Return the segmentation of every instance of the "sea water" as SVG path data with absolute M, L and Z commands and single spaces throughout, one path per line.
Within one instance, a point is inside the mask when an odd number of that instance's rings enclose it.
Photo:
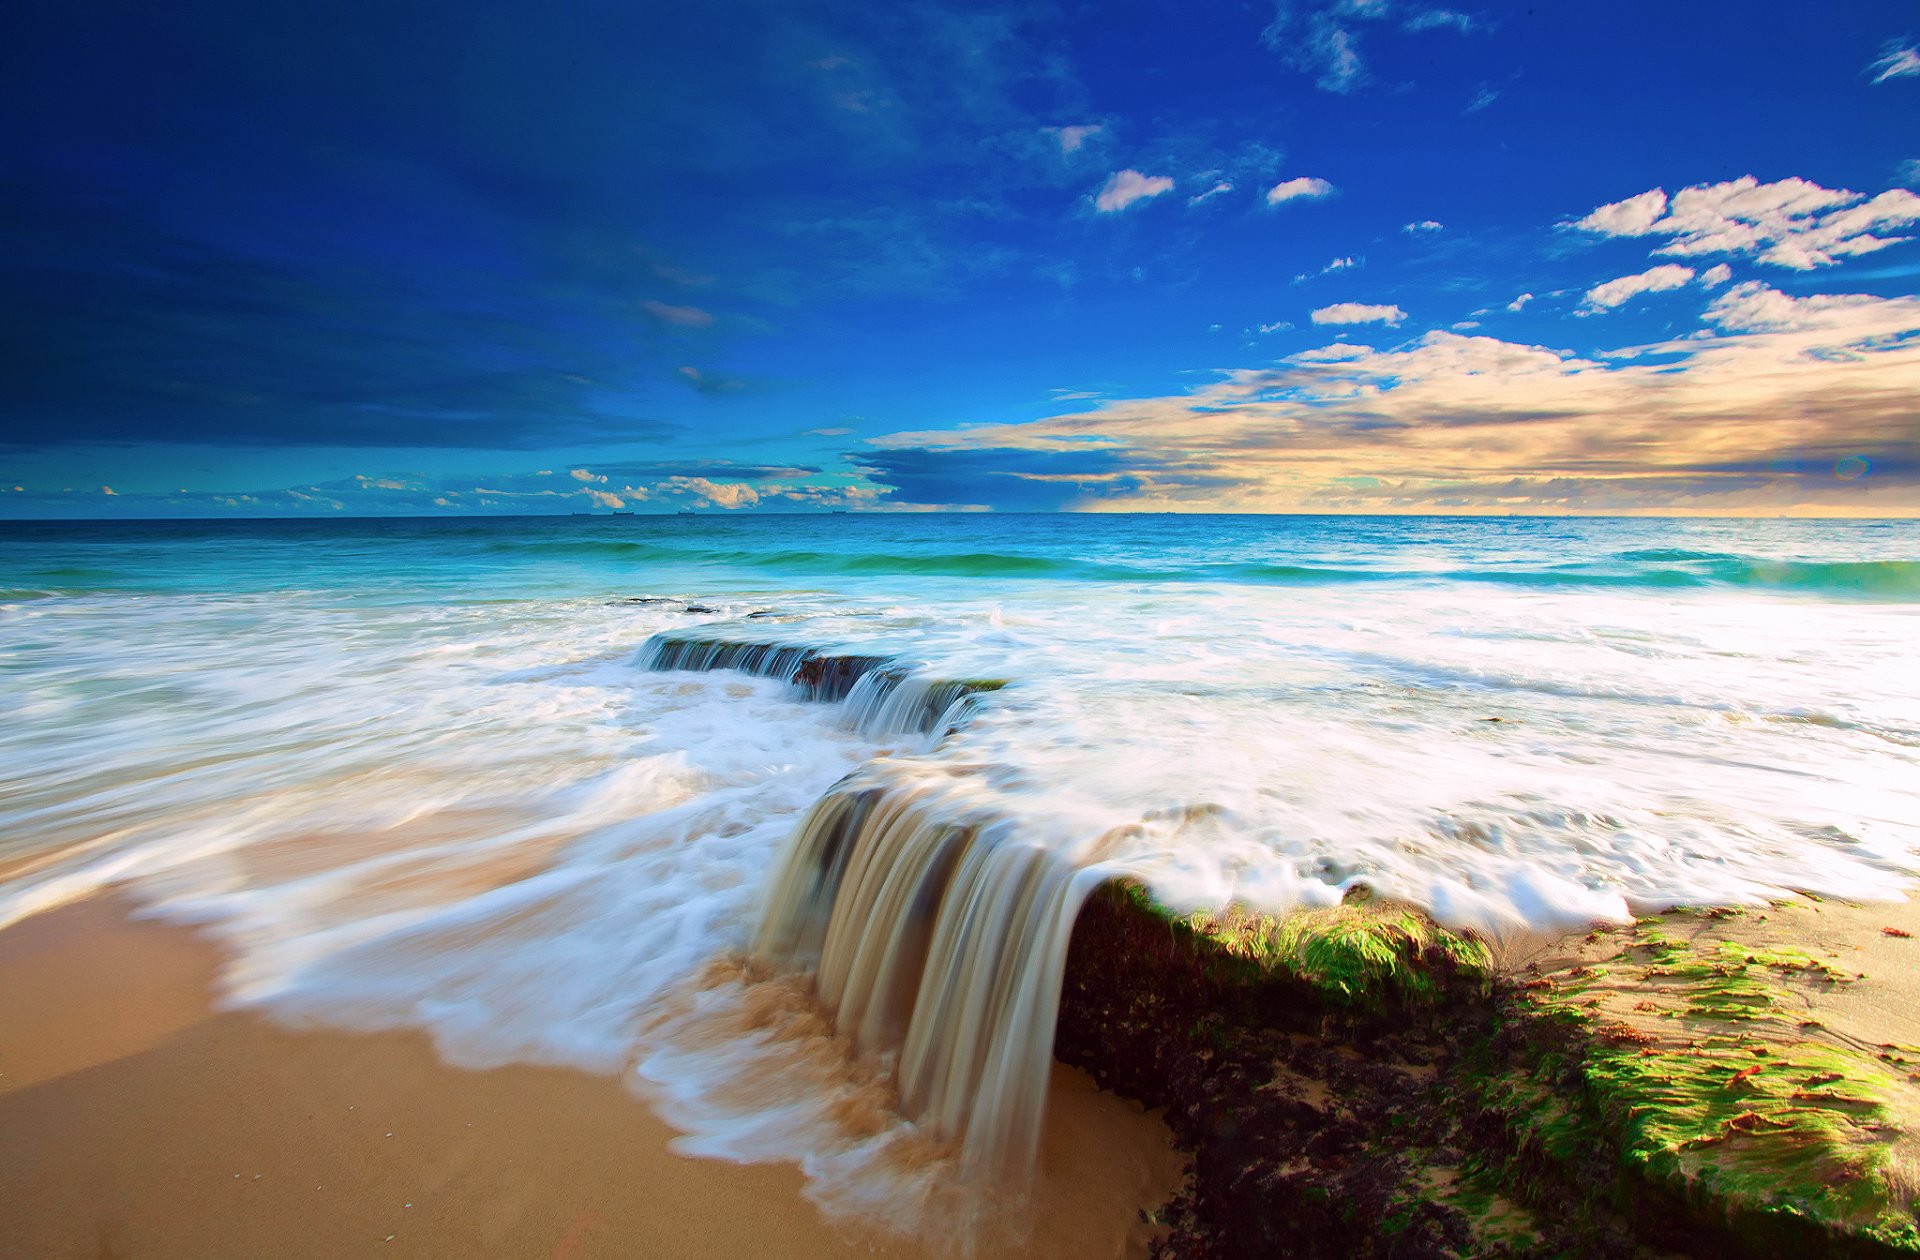
M 1897 899 L 1920 873 L 1920 531 L 1917 523 L 1380 518 L 833 515 L 0 525 L 0 923 L 118 883 L 154 913 L 205 925 L 231 948 L 224 999 L 298 1023 L 427 1030 L 454 1064 L 547 1063 L 622 1075 L 681 1129 L 690 1153 L 799 1161 L 823 1205 L 913 1222 L 957 1173 L 1019 1165 L 1034 1141 L 1064 942 L 1082 898 L 1106 878 L 1133 877 L 1175 909 L 1323 907 L 1364 886 L 1482 934 L 1565 929 L 1677 904 L 1747 904 L 1795 893 Z

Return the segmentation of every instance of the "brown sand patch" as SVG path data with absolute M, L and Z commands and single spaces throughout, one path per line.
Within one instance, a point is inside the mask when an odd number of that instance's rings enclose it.
M 101 899 L 61 908 L 0 933 L 0 1256 L 42 1257 L 312 1257 L 368 1254 L 511 1257 L 914 1256 L 941 1255 L 939 1243 L 906 1243 L 824 1221 L 804 1198 L 797 1169 L 684 1159 L 666 1148 L 673 1133 L 614 1081 L 562 1070 L 515 1067 L 474 1073 L 444 1067 L 419 1034 L 292 1033 L 249 1013 L 212 1013 L 207 999 L 220 959 L 211 944 L 182 928 L 131 920 L 120 903 Z M 1058 1068 L 1028 1248 L 978 1253 L 1056 1257 L 1144 1255 L 1148 1233 L 1137 1212 L 1169 1195 L 1180 1169 L 1158 1119 Z

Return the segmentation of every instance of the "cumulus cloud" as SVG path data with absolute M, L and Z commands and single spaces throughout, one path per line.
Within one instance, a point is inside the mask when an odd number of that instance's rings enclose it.
M 1265 195 L 1267 205 L 1279 205 L 1298 199 L 1319 199 L 1329 196 L 1335 189 L 1327 180 L 1311 177 L 1299 177 L 1278 183 L 1269 189 Z
M 1658 188 L 1598 208 L 1570 226 L 1608 237 L 1665 237 L 1654 253 L 1672 256 L 1735 254 L 1778 267 L 1803 270 L 1832 265 L 1844 258 L 1872 252 L 1909 238 L 1884 234 L 1920 222 L 1920 197 L 1905 189 L 1892 189 L 1872 198 L 1846 189 L 1829 189 L 1797 177 L 1764 184 L 1751 175 L 1717 184 L 1689 186 L 1670 197 Z
M 1695 273 L 1691 267 L 1675 264 L 1662 264 L 1636 274 L 1617 278 L 1600 284 L 1587 291 L 1584 304 L 1588 310 L 1613 309 L 1642 294 L 1677 289 L 1693 280 Z
M 1314 325 L 1351 325 L 1367 323 L 1382 323 L 1395 327 L 1406 319 L 1406 312 L 1396 305 L 1379 305 L 1348 302 L 1342 302 L 1314 310 L 1310 316 Z
M 1887 308 L 1885 300 L 1866 295 L 1812 295 L 1797 299 L 1754 280 L 1734 286 L 1710 305 L 1705 314 L 1709 322 L 1725 330 L 1741 332 L 1792 332 L 1845 331 L 1861 315 L 1871 316 Z M 1890 326 L 1877 332 L 1895 335 L 1908 330 Z
M 1522 293 L 1506 305 L 1506 309 L 1511 312 L 1520 312 L 1535 296 L 1531 291 Z
M 1717 296 L 1706 328 L 1686 337 L 1594 355 L 1437 330 L 1394 350 L 1339 344 L 1297 354 L 1276 366 L 1223 372 L 1217 379 L 1178 395 L 1118 400 L 1090 410 L 1015 424 L 889 435 L 876 443 L 924 486 L 946 476 L 953 494 L 981 499 L 1016 474 L 1040 471 L 1074 490 L 1067 507 L 1141 510 L 1174 506 L 1257 511 L 1609 511 L 1920 514 L 1920 460 L 1914 453 L 1912 400 L 1920 390 L 1920 297 L 1882 298 L 1859 294 L 1792 298 L 1757 283 L 1737 285 Z
M 1148 176 L 1130 168 L 1112 174 L 1096 195 L 1095 208 L 1102 213 L 1118 212 L 1140 201 L 1156 197 L 1172 190 L 1175 181 L 1166 176 Z
M 1419 235 L 1443 230 L 1443 225 L 1436 220 L 1428 219 L 1403 225 L 1402 231 L 1410 235 Z
M 1071 154 L 1080 150 L 1088 139 L 1101 133 L 1105 128 L 1100 124 L 1084 124 L 1045 128 L 1045 130 L 1054 136 L 1062 154 Z
M 760 494 L 753 486 L 744 482 L 716 482 L 704 477 L 675 476 L 667 479 L 658 487 L 663 490 L 691 495 L 709 505 L 730 510 L 756 506 L 760 499 Z
M 691 328 L 707 327 L 714 323 L 714 316 L 709 312 L 698 307 L 673 305 L 654 300 L 643 300 L 640 304 L 641 309 L 660 322 L 678 327 Z
M 1866 72 L 1872 75 L 1871 81 L 1876 84 L 1892 79 L 1920 75 L 1920 48 L 1913 45 L 1903 45 L 1893 40 L 1886 45 L 1881 56 L 1868 65 Z

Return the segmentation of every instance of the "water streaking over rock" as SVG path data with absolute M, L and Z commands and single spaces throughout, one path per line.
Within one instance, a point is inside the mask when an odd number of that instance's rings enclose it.
M 1022 839 L 1019 824 L 974 798 L 963 769 L 919 774 L 878 774 L 841 783 L 811 811 L 779 867 L 753 952 L 765 964 L 815 975 L 818 996 L 856 1052 L 893 1061 L 902 1109 L 940 1139 L 960 1143 L 968 1169 L 1018 1173 L 1030 1166 L 1036 1150 L 1064 958 L 1075 918 L 1088 891 L 1105 876 L 1086 870 L 1085 856 Z
M 954 1174 L 1017 1171 L 1031 1152 L 1064 943 L 1089 888 L 1126 874 L 1174 909 L 1328 907 L 1362 886 L 1482 933 L 1569 927 L 1672 905 L 1749 904 L 1798 892 L 1898 898 L 1920 873 L 1920 601 L 1902 577 L 1920 558 L 1920 527 L 1891 523 L 721 518 L 705 519 L 6 527 L 0 546 L 0 922 L 120 882 L 155 912 L 207 924 L 235 949 L 228 1000 L 338 1027 L 426 1029 L 453 1063 L 557 1063 L 625 1076 L 680 1128 L 694 1153 L 799 1162 L 823 1204 L 911 1223 L 935 1211 Z

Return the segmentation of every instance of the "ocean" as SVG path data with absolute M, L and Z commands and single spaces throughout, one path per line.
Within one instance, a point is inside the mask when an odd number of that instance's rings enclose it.
M 690 1154 L 800 1162 L 823 1207 L 911 1219 L 956 1169 L 1017 1164 L 1030 1143 L 1065 940 L 1081 898 L 1105 879 L 1133 878 L 1174 909 L 1324 907 L 1365 888 L 1484 935 L 1563 930 L 1676 905 L 1753 904 L 1798 893 L 1900 899 L 1920 870 L 1920 522 L 854 514 L 849 515 L 0 524 L 0 923 L 119 884 L 153 914 L 206 926 L 230 951 L 223 1000 L 286 1020 L 353 1029 L 421 1028 L 459 1066 L 530 1062 L 619 1075 L 681 1129 Z

